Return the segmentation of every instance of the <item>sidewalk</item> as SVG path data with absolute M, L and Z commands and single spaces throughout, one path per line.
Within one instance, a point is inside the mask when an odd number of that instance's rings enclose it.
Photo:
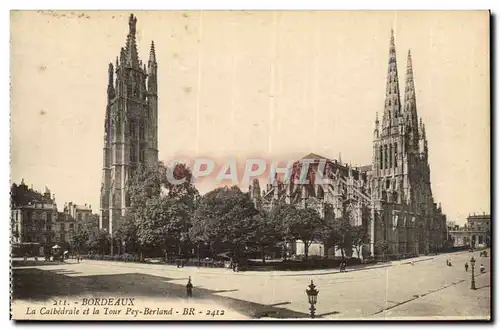
M 98 264 L 105 264 L 111 262 L 117 265 L 123 265 L 123 267 L 136 268 L 142 268 L 162 270 L 177 271 L 181 272 L 186 271 L 191 271 L 196 270 L 196 273 L 205 274 L 216 274 L 246 276 L 294 276 L 317 275 L 327 275 L 339 273 L 340 274 L 339 268 L 319 269 L 314 270 L 282 271 L 278 270 L 264 271 L 243 271 L 236 273 L 227 268 L 219 268 L 201 267 L 187 266 L 184 268 L 178 268 L 174 265 L 158 264 L 151 264 L 135 263 L 119 261 L 112 261 L 90 260 L 87 259 L 82 262 L 90 262 Z M 415 263 L 433 260 L 441 255 L 433 256 L 423 256 L 395 261 L 381 262 L 373 264 L 348 266 L 344 273 L 350 272 L 367 270 L 381 268 L 386 268 L 404 264 Z M 452 254 L 458 254 L 465 253 L 463 251 Z
M 374 318 L 397 319 L 410 315 L 414 318 L 455 319 L 464 319 L 487 320 L 491 320 L 491 272 L 476 275 L 476 290 L 471 290 L 470 278 L 465 279 L 441 289 L 429 292 L 405 303 L 397 306 L 378 315 Z
M 183 268 L 178 268 L 174 265 L 156 264 L 147 264 L 127 262 L 117 261 L 85 260 L 79 263 L 82 264 L 92 264 L 105 266 L 112 262 L 114 266 L 136 269 L 144 269 L 160 271 L 168 271 L 186 273 L 184 272 L 213 275 L 217 275 L 252 276 L 295 276 L 318 275 L 341 274 L 338 268 L 312 270 L 290 271 L 279 271 L 275 270 L 269 271 L 246 271 L 234 272 L 230 269 L 226 268 L 217 268 L 201 267 L 187 266 Z M 393 264 L 389 262 L 366 265 L 362 265 L 348 266 L 346 271 L 342 273 L 374 269 L 391 267 Z M 72 262 L 66 262 L 69 264 L 76 264 L 76 261 Z

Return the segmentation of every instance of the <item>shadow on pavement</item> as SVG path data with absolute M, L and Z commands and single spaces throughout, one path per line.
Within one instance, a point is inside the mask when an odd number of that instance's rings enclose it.
M 179 279 L 137 273 L 131 273 L 111 275 L 102 275 L 80 276 L 70 277 L 63 274 L 78 274 L 78 272 L 73 272 L 61 269 L 42 270 L 34 268 L 26 268 L 22 269 L 13 269 L 12 275 L 13 283 L 12 299 L 16 299 L 46 301 L 53 297 L 69 296 L 68 298 L 90 295 L 96 297 L 102 296 L 156 298 L 186 298 L 186 289 L 185 284 L 177 284 L 168 282 Z M 216 293 L 238 291 L 236 290 L 210 290 L 197 287 L 197 282 L 193 281 L 193 299 L 208 299 L 226 306 L 230 309 L 253 318 L 267 317 L 278 318 L 307 318 L 310 314 L 297 312 L 287 309 L 217 295 Z

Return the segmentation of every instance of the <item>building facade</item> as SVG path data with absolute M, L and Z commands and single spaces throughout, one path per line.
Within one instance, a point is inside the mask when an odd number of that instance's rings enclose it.
M 69 215 L 75 221 L 76 227 L 75 229 L 78 231 L 81 229 L 84 223 L 89 221 L 89 220 L 92 215 L 92 210 L 91 205 L 83 204 L 85 205 L 78 205 L 71 202 L 69 202 L 64 205 L 63 213 Z
M 467 219 L 467 223 L 462 227 L 457 226 L 449 229 L 449 234 L 453 242 L 453 247 L 470 247 L 474 248 L 491 246 L 491 215 L 483 213 L 484 214 L 471 214 Z
M 345 212 L 349 212 L 351 224 L 364 227 L 368 235 L 363 250 L 364 254 L 373 256 L 380 253 L 377 247 L 379 242 L 386 242 L 389 248 L 385 255 L 412 255 L 434 252 L 442 247 L 447 238 L 446 217 L 432 195 L 428 154 L 428 145 L 424 125 L 418 116 L 411 53 L 408 51 L 404 97 L 401 101 L 394 34 L 391 30 L 385 98 L 382 121 L 376 116 L 372 147 L 373 152 L 372 165 L 353 167 L 338 161 L 311 154 L 296 162 L 290 170 L 291 176 L 287 183 L 275 176 L 262 195 L 257 180 L 250 187 L 250 196 L 264 207 L 271 207 L 281 200 L 287 203 L 295 203 L 302 207 L 315 207 L 322 217 L 330 212 L 332 217 L 340 217 Z M 323 255 L 330 255 L 332 248 L 312 247 Z M 307 163 L 308 169 L 306 173 L 307 183 L 300 179 L 302 168 Z M 318 171 L 323 179 L 318 185 L 315 181 Z M 303 250 L 299 241 L 294 250 Z
M 157 66 L 154 43 L 152 42 L 147 66 L 139 60 L 136 42 L 136 29 L 137 19 L 132 14 L 129 18 L 129 31 L 124 49 L 122 48 L 114 66 L 110 62 L 108 70 L 107 104 L 105 117 L 102 180 L 101 189 L 99 227 L 112 234 L 129 205 L 129 197 L 127 191 L 127 183 L 129 178 L 140 164 L 149 165 L 157 165 L 158 157 L 158 105 L 157 82 Z
M 76 222 L 74 218 L 69 214 L 65 212 L 59 212 L 58 215 L 57 221 L 55 224 L 55 239 L 58 244 L 64 247 L 66 247 L 70 244 L 72 236 L 76 231 Z
M 51 196 L 50 190 L 46 187 L 43 194 L 27 186 L 23 179 L 20 185 L 13 184 L 11 188 L 11 243 L 38 243 L 42 246 L 51 245 L 56 239 L 55 230 L 55 226 L 58 216 L 57 205 L 55 201 L 55 195 Z

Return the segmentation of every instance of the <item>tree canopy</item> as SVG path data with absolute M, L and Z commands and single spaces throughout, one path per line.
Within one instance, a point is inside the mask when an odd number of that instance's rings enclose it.
M 254 221 L 254 217 L 258 215 L 258 212 L 247 194 L 242 192 L 238 187 L 235 186 L 230 188 L 226 187 L 216 189 L 208 193 L 201 198 L 192 221 L 192 227 L 190 231 L 190 236 L 193 241 L 203 241 L 209 244 L 214 253 L 229 252 L 235 256 L 239 256 L 248 245 L 251 244 L 251 233 L 255 231 L 258 227 L 258 223 Z

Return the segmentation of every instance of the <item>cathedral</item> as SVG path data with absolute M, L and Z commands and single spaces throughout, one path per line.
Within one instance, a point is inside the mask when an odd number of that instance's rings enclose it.
M 139 59 L 136 41 L 136 30 L 137 18 L 130 14 L 129 21 L 129 30 L 124 48 L 122 48 L 114 66 L 110 62 L 108 70 L 107 103 L 105 116 L 102 179 L 100 196 L 100 228 L 112 234 L 130 203 L 127 191 L 127 181 L 139 164 L 153 165 L 158 163 L 158 119 L 157 64 L 154 43 L 152 41 L 147 66 Z
M 418 118 L 411 54 L 408 50 L 404 97 L 401 101 L 394 35 L 391 30 L 385 100 L 382 121 L 380 122 L 377 113 L 373 135 L 373 156 L 371 165 L 355 167 L 314 154 L 307 155 L 292 166 L 290 180 L 284 180 L 276 175 L 262 193 L 257 179 L 249 188 L 250 196 L 255 202 L 265 208 L 271 208 L 279 202 L 293 203 L 301 207 L 315 207 L 323 217 L 329 214 L 334 217 L 340 217 L 344 212 L 348 212 L 351 225 L 364 227 L 367 234 L 362 250 L 364 256 L 374 256 L 382 252 L 377 247 L 379 242 L 386 241 L 387 250 L 382 253 L 395 257 L 415 255 L 436 252 L 446 240 L 446 218 L 438 204 L 434 201 L 431 188 L 427 141 L 424 123 Z M 321 242 L 316 242 L 309 248 L 310 252 L 322 255 L 335 255 L 335 248 L 323 246 Z M 308 181 L 299 180 L 300 168 L 308 163 L 307 175 Z M 292 249 L 299 255 L 303 249 L 303 244 L 299 240 Z M 315 183 L 318 171 L 323 179 L 319 183 Z

